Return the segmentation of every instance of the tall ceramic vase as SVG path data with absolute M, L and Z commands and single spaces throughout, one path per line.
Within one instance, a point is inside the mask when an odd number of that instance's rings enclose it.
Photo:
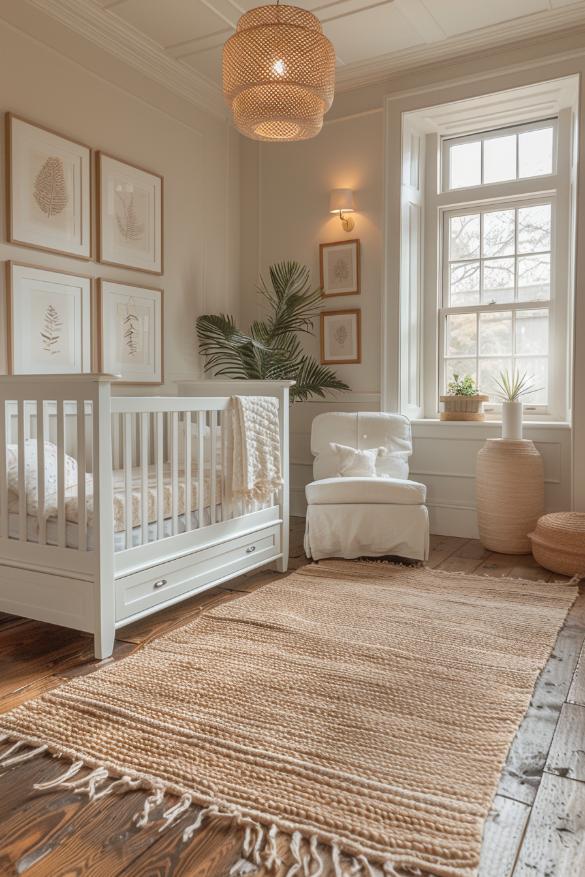
M 523 403 L 520 401 L 502 401 L 502 439 L 513 441 L 521 441 L 523 437 Z

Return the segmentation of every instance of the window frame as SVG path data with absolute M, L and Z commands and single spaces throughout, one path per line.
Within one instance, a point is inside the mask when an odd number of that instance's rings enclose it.
M 425 306 L 424 397 L 424 418 L 437 418 L 439 414 L 439 397 L 443 391 L 445 325 L 443 293 L 445 263 L 444 216 L 447 212 L 470 213 L 474 210 L 497 209 L 512 204 L 516 207 L 550 200 L 552 204 L 551 275 L 551 300 L 539 304 L 549 308 L 549 406 L 526 406 L 525 419 L 545 422 L 568 421 L 570 408 L 569 325 L 569 292 L 571 284 L 572 258 L 571 232 L 573 139 L 574 135 L 572 110 L 566 107 L 553 117 L 548 116 L 515 126 L 500 126 L 455 137 L 434 132 L 426 134 L 425 192 L 424 293 Z M 448 145 L 466 140 L 488 139 L 508 131 L 520 132 L 549 127 L 554 123 L 553 174 L 444 190 L 445 168 Z M 483 406 L 490 419 L 499 420 L 501 416 L 501 404 L 489 401 Z M 516 309 L 533 309 L 534 302 L 515 302 Z
M 545 404 L 525 404 L 526 414 L 548 415 L 551 409 L 550 400 L 553 389 L 552 361 L 559 354 L 553 342 L 552 331 L 556 301 L 555 283 L 557 264 L 556 237 L 557 215 L 557 192 L 553 194 L 494 201 L 490 199 L 456 208 L 443 207 L 439 209 L 441 281 L 439 285 L 438 330 L 438 379 L 439 395 L 445 391 L 446 333 L 447 316 L 454 314 L 501 312 L 546 309 L 549 314 L 548 363 L 548 392 L 549 402 Z M 449 260 L 449 219 L 454 216 L 475 213 L 482 214 L 539 205 L 551 205 L 551 234 L 550 251 L 550 298 L 545 300 L 517 300 L 506 303 L 500 302 L 453 306 L 449 304 L 449 269 L 451 262 L 465 262 L 466 260 Z M 491 400 L 483 406 L 487 412 L 499 412 L 502 404 Z M 538 251 L 520 255 L 517 250 L 518 227 L 516 223 L 514 255 L 515 267 L 518 258 L 524 255 L 538 255 Z M 480 243 L 480 254 L 477 258 L 468 260 L 480 262 L 480 272 L 486 258 L 482 255 Z M 475 358 L 479 363 L 479 335 Z M 515 275 L 515 288 L 518 279 Z
M 456 137 L 448 136 L 441 137 L 441 192 L 457 193 L 465 191 L 469 188 L 486 189 L 491 186 L 500 186 L 514 183 L 548 178 L 557 174 L 558 166 L 558 117 L 554 116 L 532 122 L 509 126 L 503 126 L 485 131 L 479 131 Z M 516 151 L 516 177 L 512 179 L 487 183 L 483 183 L 484 169 L 484 154 L 483 143 L 487 140 L 497 139 L 503 136 L 541 130 L 553 127 L 552 173 L 526 177 L 519 177 L 519 147 Z M 473 187 L 463 187 L 451 188 L 449 184 L 450 178 L 450 149 L 452 145 L 481 141 L 481 174 L 482 182 Z

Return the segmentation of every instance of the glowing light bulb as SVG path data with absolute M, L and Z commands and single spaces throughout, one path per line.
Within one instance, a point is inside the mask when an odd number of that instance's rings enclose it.
M 279 59 L 274 62 L 272 68 L 273 72 L 278 76 L 284 76 L 286 69 L 285 63 L 283 59 Z

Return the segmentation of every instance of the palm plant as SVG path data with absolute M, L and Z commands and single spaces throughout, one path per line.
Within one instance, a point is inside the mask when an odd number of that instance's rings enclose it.
M 303 350 L 300 335 L 313 335 L 313 321 L 318 316 L 321 297 L 321 289 L 311 290 L 309 269 L 294 261 L 283 261 L 269 267 L 270 287 L 261 279 L 258 291 L 267 305 L 266 319 L 253 322 L 247 333 L 238 329 L 232 316 L 221 314 L 201 315 L 196 322 L 200 353 L 204 358 L 204 370 L 218 376 L 240 379 L 293 380 L 297 382 L 291 389 L 291 400 L 303 401 L 315 396 L 324 398 L 327 390 L 348 390 L 349 386 L 338 378 L 333 370 L 321 364 Z

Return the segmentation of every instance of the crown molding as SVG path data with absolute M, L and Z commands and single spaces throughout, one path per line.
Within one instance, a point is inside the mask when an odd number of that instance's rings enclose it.
M 117 58 L 191 103 L 221 119 L 227 118 L 227 111 L 219 88 L 193 69 L 169 56 L 156 42 L 131 25 L 111 14 L 90 0 L 25 0 L 28 4 L 54 18 L 74 32 Z
M 565 32 L 573 33 L 575 28 L 585 28 L 585 1 L 571 5 L 527 16 L 441 41 L 421 44 L 411 48 L 381 56 L 362 62 L 356 62 L 338 69 L 336 76 L 337 92 L 344 92 L 380 82 L 397 74 L 457 59 L 491 49 L 502 49 L 515 43 L 537 43 L 554 35 L 558 36 Z

